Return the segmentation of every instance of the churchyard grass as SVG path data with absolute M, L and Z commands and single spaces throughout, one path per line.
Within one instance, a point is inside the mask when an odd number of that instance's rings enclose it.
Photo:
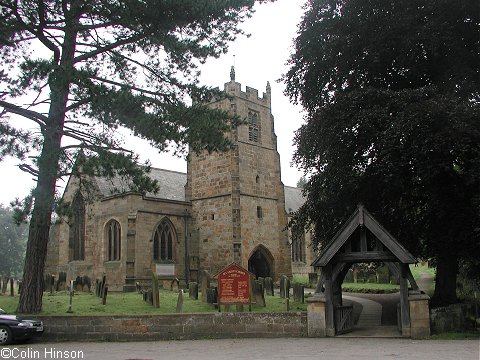
M 416 266 L 412 264 L 410 265 L 410 269 L 415 280 L 418 280 L 421 276 L 422 273 L 425 273 L 430 275 L 433 277 L 435 277 L 435 272 L 436 272 L 435 268 L 431 268 L 425 265 L 421 265 L 419 262 L 418 266 Z
M 149 304 L 143 301 L 141 294 L 135 293 L 109 293 L 107 299 L 107 305 L 101 305 L 101 299 L 97 297 L 92 293 L 76 293 L 73 299 L 73 314 L 67 314 L 69 299 L 67 292 L 59 292 L 52 295 L 46 292 L 43 298 L 43 305 L 41 315 L 64 316 L 64 315 L 85 316 L 108 315 L 127 315 L 160 314 L 175 313 L 178 293 L 166 290 L 160 290 L 160 308 L 155 308 Z M 286 308 L 285 299 L 281 299 L 276 293 L 275 296 L 266 296 L 266 307 L 261 307 L 254 304 L 252 307 L 252 312 L 283 312 Z M 214 307 L 198 300 L 189 299 L 188 294 L 184 298 L 183 313 L 192 313 L 219 312 Z M 18 303 L 18 296 L 0 296 L 0 307 L 9 313 L 14 313 Z M 290 311 L 306 311 L 307 304 L 296 303 L 290 298 Z M 248 305 L 244 305 L 244 311 L 248 311 Z M 232 307 L 234 312 L 235 306 Z

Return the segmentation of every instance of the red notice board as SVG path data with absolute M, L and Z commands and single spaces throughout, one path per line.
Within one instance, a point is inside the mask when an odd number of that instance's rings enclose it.
M 218 279 L 219 301 L 220 304 L 250 304 L 250 274 L 247 270 L 235 263 L 233 263 L 224 269 L 217 275 Z

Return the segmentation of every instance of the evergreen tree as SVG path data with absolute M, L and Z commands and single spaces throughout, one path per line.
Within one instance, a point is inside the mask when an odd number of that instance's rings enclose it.
M 230 142 L 222 136 L 232 123 L 226 112 L 208 109 L 203 105 L 219 93 L 197 84 L 197 65 L 208 57 L 225 53 L 228 43 L 243 33 L 237 26 L 252 14 L 253 4 L 268 0 L 180 0 L 124 0 L 116 1 L 70 0 L 54 1 L 0 0 L 0 45 L 3 64 L 0 73 L 0 158 L 11 154 L 22 160 L 20 168 L 34 176 L 37 181 L 35 189 L 18 216 L 27 217 L 32 209 L 22 291 L 17 312 L 40 312 L 43 289 L 43 273 L 57 179 L 81 171 L 85 173 L 109 176 L 119 173 L 131 174 L 136 189 L 140 191 L 156 190 L 157 184 L 147 178 L 144 169 L 137 166 L 137 157 L 123 146 L 117 135 L 117 127 L 124 127 L 162 151 L 172 142 L 179 144 L 176 151 L 183 152 L 187 143 L 192 150 L 220 150 L 228 148 Z M 19 129 L 16 115 L 31 122 L 30 130 Z M 187 96 L 194 102 L 188 106 Z
M 436 286 L 432 301 L 437 305 L 456 302 L 456 280 L 459 262 L 467 262 L 480 252 L 480 130 L 479 23 L 478 2 L 474 0 L 457 1 L 397 0 L 309 0 L 300 26 L 288 73 L 284 75 L 288 95 L 307 109 L 306 123 L 297 131 L 294 142 L 298 145 L 293 161 L 311 176 L 305 188 L 308 199 L 290 223 L 295 231 L 310 226 L 314 231 L 314 240 L 319 247 L 331 238 L 360 201 L 416 256 L 432 259 L 437 268 Z
M 4 207 L 0 203 L 0 275 L 7 278 L 20 276 L 23 270 L 23 264 L 25 255 L 25 251 L 28 233 L 28 226 L 25 224 L 18 225 L 14 223 L 12 210 Z

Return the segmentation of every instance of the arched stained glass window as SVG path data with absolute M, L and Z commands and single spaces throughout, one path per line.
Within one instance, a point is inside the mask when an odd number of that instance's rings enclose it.
M 70 218 L 69 241 L 70 248 L 71 260 L 85 260 L 85 207 L 84 200 L 82 195 L 79 191 L 74 197 L 71 206 L 72 212 Z
M 173 251 L 174 249 L 175 231 L 171 222 L 165 219 L 157 226 L 154 236 L 154 260 L 165 261 L 169 261 L 174 260 L 174 256 Z
M 107 261 L 117 261 L 121 259 L 121 228 L 119 223 L 115 220 L 111 220 L 107 225 Z

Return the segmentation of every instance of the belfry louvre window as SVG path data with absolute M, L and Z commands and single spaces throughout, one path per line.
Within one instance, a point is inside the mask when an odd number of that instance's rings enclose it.
M 120 260 L 121 256 L 121 228 L 119 223 L 115 220 L 111 220 L 107 225 L 107 261 L 116 261 Z
M 173 255 L 173 249 L 175 236 L 175 232 L 173 226 L 170 221 L 164 219 L 158 226 L 155 232 L 154 237 L 154 260 L 168 261 L 174 260 Z
M 260 125 L 258 113 L 253 111 L 249 111 L 248 116 L 249 136 L 249 141 L 258 142 L 260 141 Z
M 71 211 L 69 234 L 70 260 L 84 260 L 85 256 L 85 207 L 84 200 L 82 195 L 79 191 L 72 200 L 71 207 L 72 213 Z

